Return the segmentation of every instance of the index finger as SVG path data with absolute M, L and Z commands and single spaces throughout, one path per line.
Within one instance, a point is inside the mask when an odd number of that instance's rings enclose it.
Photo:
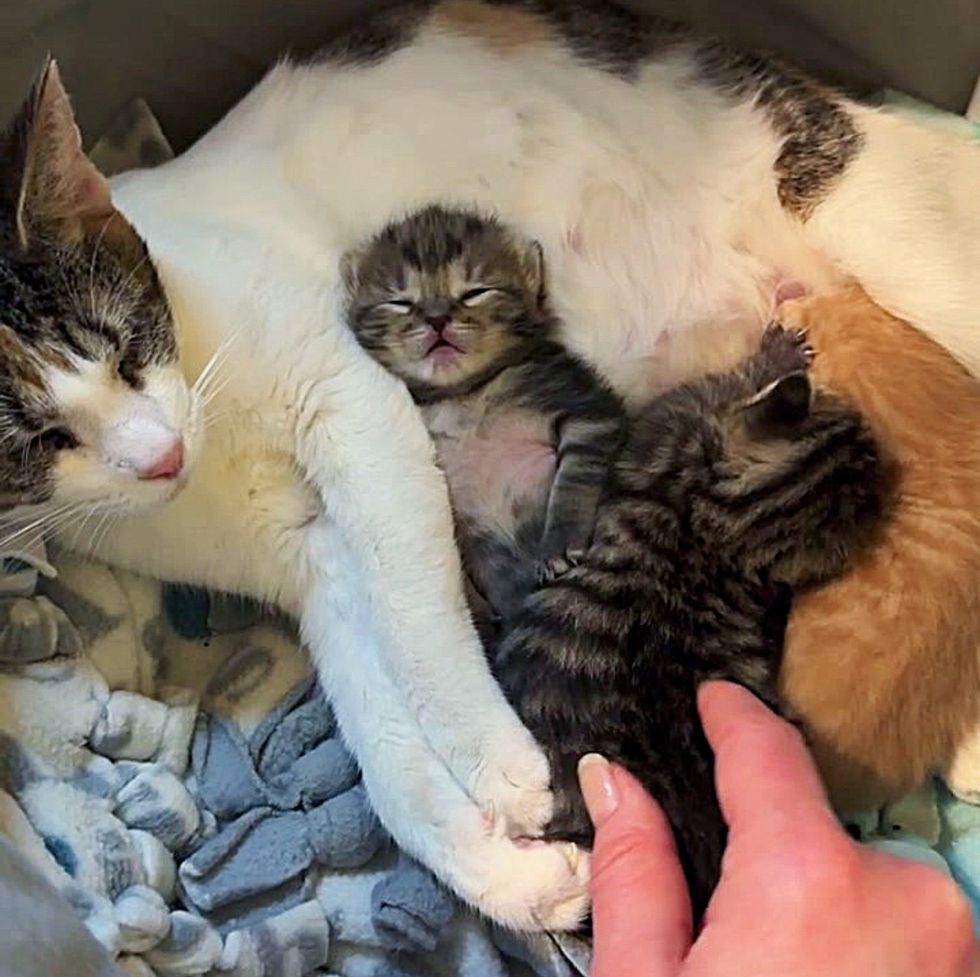
M 698 704 L 706 736 L 715 754 L 716 786 L 722 811 L 733 835 L 746 826 L 768 831 L 784 826 L 814 825 L 823 821 L 836 832 L 841 830 L 830 808 L 819 775 L 799 733 L 771 711 L 747 689 L 729 682 L 711 681 L 699 688 Z
M 594 931 L 593 977 L 672 977 L 678 973 L 691 944 L 691 911 L 689 895 L 670 824 L 658 804 L 628 772 L 594 757 L 585 758 L 580 768 L 581 785 L 596 828 L 592 859 L 592 883 Z M 603 798 L 599 810 L 594 803 L 597 794 Z

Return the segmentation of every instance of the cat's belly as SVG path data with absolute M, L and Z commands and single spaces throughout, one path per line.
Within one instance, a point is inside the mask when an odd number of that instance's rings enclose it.
M 451 408 L 429 414 L 427 423 L 435 441 L 440 465 L 446 477 L 454 510 L 460 523 L 489 533 L 515 539 L 522 524 L 542 520 L 557 467 L 557 456 L 547 421 L 534 413 L 515 410 L 498 417 L 473 422 L 473 418 Z

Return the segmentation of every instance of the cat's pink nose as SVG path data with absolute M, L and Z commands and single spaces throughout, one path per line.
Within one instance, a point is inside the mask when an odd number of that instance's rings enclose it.
M 139 471 L 139 478 L 144 480 L 165 479 L 172 479 L 177 477 L 183 468 L 184 460 L 184 447 L 182 442 L 178 437 L 169 448 L 147 467 Z

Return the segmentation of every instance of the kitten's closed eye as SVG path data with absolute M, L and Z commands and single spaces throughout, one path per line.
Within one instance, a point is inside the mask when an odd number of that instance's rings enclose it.
M 379 304 L 375 308 L 380 311 L 390 312 L 404 315 L 409 313 L 414 309 L 415 303 L 408 299 L 394 299 Z
M 478 287 L 469 290 L 461 294 L 458 299 L 463 306 L 471 307 L 479 305 L 494 295 L 500 293 L 502 289 L 491 287 Z

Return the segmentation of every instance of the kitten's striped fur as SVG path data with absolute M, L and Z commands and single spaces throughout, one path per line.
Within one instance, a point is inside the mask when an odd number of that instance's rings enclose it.
M 500 622 L 511 616 L 538 582 L 586 547 L 591 538 L 598 501 L 611 460 L 621 441 L 626 416 L 619 400 L 593 370 L 554 340 L 556 322 L 547 305 L 541 250 L 494 220 L 469 211 L 431 206 L 385 228 L 364 249 L 345 258 L 350 326 L 365 349 L 406 383 L 421 407 L 449 484 L 459 542 L 468 579 L 470 603 L 486 641 L 494 641 Z M 430 322 L 438 322 L 462 353 L 451 360 L 433 364 L 429 345 L 435 334 Z
M 806 371 L 809 355 L 800 334 L 771 326 L 757 354 L 736 371 L 690 383 L 654 400 L 636 419 L 600 506 L 593 544 L 579 564 L 530 596 L 495 658 L 496 673 L 520 715 L 550 754 L 557 800 L 551 835 L 589 843 L 592 829 L 575 781 L 577 761 L 595 750 L 631 769 L 657 797 L 672 823 L 689 880 L 695 913 L 701 914 L 718 876 L 726 829 L 714 795 L 712 757 L 696 715 L 695 688 L 707 678 L 727 678 L 743 683 L 772 705 L 791 591 L 837 574 L 880 518 L 884 495 L 878 452 L 869 430 L 855 411 L 823 390 L 812 393 Z

